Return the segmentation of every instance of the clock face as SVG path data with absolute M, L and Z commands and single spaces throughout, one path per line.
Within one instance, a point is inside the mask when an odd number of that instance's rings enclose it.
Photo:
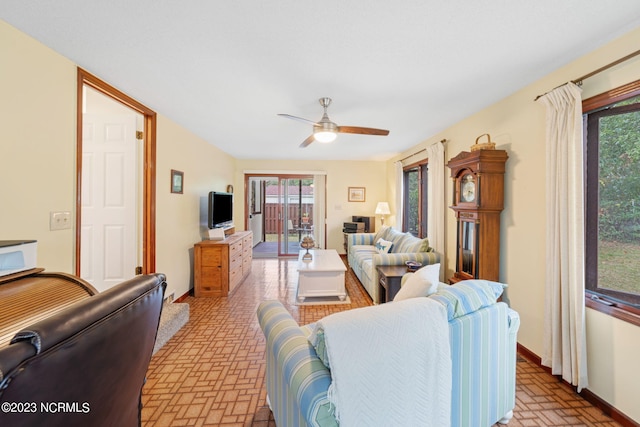
M 471 174 L 467 174 L 463 176 L 463 177 L 460 183 L 460 200 L 463 202 L 473 202 L 476 197 L 476 185 L 474 176 Z

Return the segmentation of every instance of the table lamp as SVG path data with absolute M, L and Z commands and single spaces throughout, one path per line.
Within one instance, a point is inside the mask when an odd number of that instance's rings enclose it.
M 375 212 L 376 215 L 381 215 L 381 225 L 384 226 L 384 224 L 385 216 L 391 214 L 388 202 L 378 202 Z

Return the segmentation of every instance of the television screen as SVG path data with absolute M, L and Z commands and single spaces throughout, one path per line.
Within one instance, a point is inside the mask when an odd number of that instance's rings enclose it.
M 211 229 L 232 224 L 233 216 L 233 194 L 221 192 L 209 192 L 209 216 L 208 227 Z

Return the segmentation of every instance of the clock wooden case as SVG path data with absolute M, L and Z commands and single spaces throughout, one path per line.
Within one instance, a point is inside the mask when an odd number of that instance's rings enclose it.
M 500 214 L 504 207 L 504 176 L 506 163 L 508 156 L 505 150 L 479 150 L 470 152 L 463 151 L 449 161 L 447 165 L 450 169 L 453 183 L 453 204 L 451 208 L 455 213 L 457 225 L 456 258 L 456 270 L 449 283 L 455 283 L 461 280 L 472 279 L 485 279 L 495 281 L 499 281 L 500 255 Z

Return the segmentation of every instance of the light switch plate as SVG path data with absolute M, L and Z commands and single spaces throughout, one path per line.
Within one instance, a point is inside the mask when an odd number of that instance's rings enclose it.
M 53 231 L 58 230 L 71 229 L 71 213 L 68 211 L 58 211 L 54 212 L 50 212 L 50 230 Z

